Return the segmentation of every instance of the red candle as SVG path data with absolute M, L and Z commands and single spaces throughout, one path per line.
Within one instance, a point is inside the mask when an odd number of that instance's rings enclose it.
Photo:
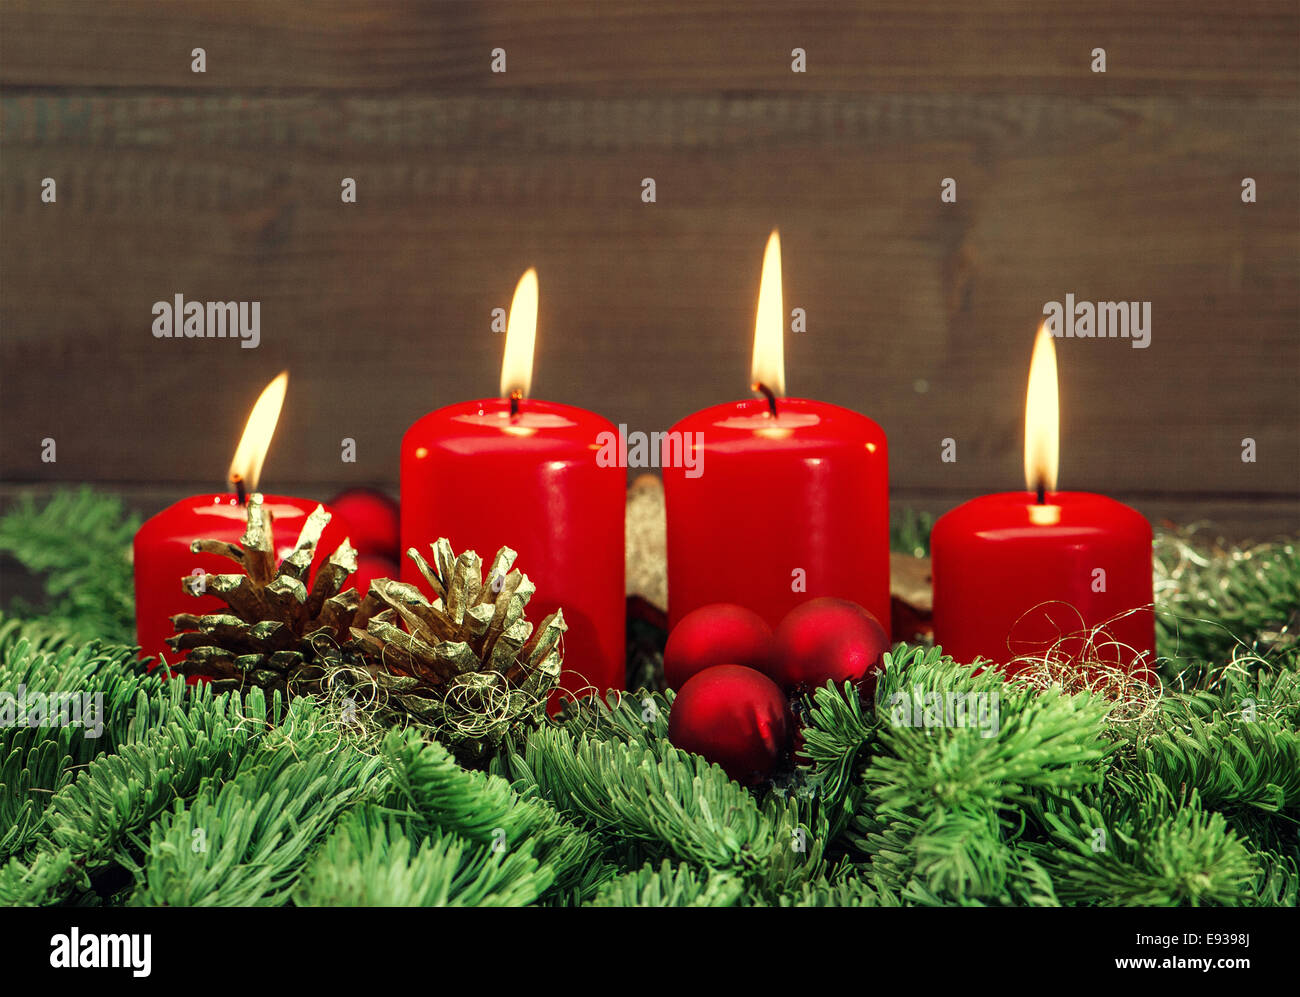
M 890 620 L 887 445 L 883 430 L 868 417 L 828 403 L 784 397 L 783 322 L 779 236 L 773 231 L 765 253 L 756 324 L 752 382 L 765 397 L 715 406 L 678 422 L 666 437 L 661 461 L 665 486 L 670 627 L 701 604 L 730 601 L 749 607 L 775 627 L 792 607 L 811 598 L 828 595 L 855 601 L 871 612 L 888 631 Z
M 1032 658 L 1050 654 L 1057 660 L 1096 660 L 1140 671 L 1155 657 L 1151 531 L 1148 521 L 1132 508 L 1102 495 L 1055 491 L 1059 445 L 1055 350 L 1050 332 L 1039 330 L 1031 366 L 1026 414 L 1026 492 L 995 494 L 967 502 L 938 519 L 931 534 L 935 641 L 957 660 L 969 663 L 982 656 L 1017 672 Z
M 206 494 L 183 499 L 145 521 L 133 540 L 133 558 L 138 642 L 143 656 L 165 656 L 174 663 L 184 656 L 169 649 L 164 641 L 175 633 L 169 618 L 180 613 L 216 613 L 228 609 L 215 595 L 191 595 L 183 585 L 203 584 L 203 575 L 237 572 L 236 563 L 214 554 L 191 553 L 190 544 L 197 539 L 239 540 L 248 525 L 243 495 L 255 488 L 287 385 L 287 373 L 282 373 L 264 390 L 252 412 L 231 465 L 230 479 L 237 488 L 236 494 Z M 318 504 L 309 500 L 268 495 L 263 500 L 271 515 L 277 552 L 281 558 L 292 552 L 305 521 Z M 318 565 L 346 538 L 344 525 L 335 517 L 325 529 L 316 555 Z
M 430 413 L 413 424 L 404 436 L 401 451 L 401 539 L 403 553 L 413 547 L 425 554 L 438 537 L 446 537 L 457 554 L 474 549 L 487 564 L 503 545 L 518 552 L 517 565 L 537 587 L 527 612 L 534 626 L 559 608 L 567 625 L 562 690 L 579 695 L 625 687 L 624 525 L 626 474 L 622 467 L 598 465 L 599 438 L 617 431 L 606 419 L 580 408 L 528 398 L 537 308 L 537 275 L 530 269 L 519 282 L 509 315 L 501 397 L 457 404 Z M 402 580 L 434 595 L 411 560 L 402 557 Z

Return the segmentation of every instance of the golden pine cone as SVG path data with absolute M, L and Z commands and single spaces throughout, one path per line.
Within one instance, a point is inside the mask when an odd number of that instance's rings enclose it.
M 277 566 L 271 521 L 260 494 L 252 494 L 247 501 L 248 526 L 238 543 L 197 539 L 191 545 L 192 552 L 216 553 L 235 561 L 242 569 L 239 573 L 207 575 L 198 591 L 189 575 L 181 582 L 191 594 L 213 593 L 228 605 L 229 611 L 205 615 L 179 614 L 171 618 L 177 633 L 166 641 L 173 650 L 189 652 L 173 669 L 181 674 L 209 678 L 218 690 L 255 685 L 287 694 L 315 690 L 322 675 L 318 659 L 349 641 L 351 625 L 357 621 L 361 597 L 354 589 L 340 590 L 357 566 L 356 551 L 346 539 L 319 570 L 309 590 L 306 584 L 318 543 L 331 515 L 318 505 L 305 522 L 293 551 Z
M 561 610 L 545 618 L 535 630 L 525 616 L 525 607 L 536 589 L 525 574 L 511 569 L 518 554 L 505 546 L 497 552 L 485 581 L 478 553 L 469 551 L 456 556 L 445 538 L 432 545 L 433 567 L 413 548 L 407 552 L 438 597 L 431 604 L 416 586 L 386 579 L 373 581 L 366 603 L 365 621 L 356 620 L 351 628 L 352 646 L 371 666 L 368 671 L 389 705 L 446 740 L 463 759 L 474 760 L 495 749 L 512 730 L 542 721 L 550 694 L 557 688 L 562 666 L 561 640 L 566 628 Z M 371 603 L 378 598 L 387 608 L 377 613 Z

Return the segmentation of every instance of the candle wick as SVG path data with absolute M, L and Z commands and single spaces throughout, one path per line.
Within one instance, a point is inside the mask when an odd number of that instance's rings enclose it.
M 242 506 L 246 504 L 246 490 L 242 475 L 236 474 L 231 476 L 231 481 L 235 486 L 238 504 Z
M 759 392 L 765 397 L 768 403 L 771 415 L 776 418 L 777 414 L 776 397 L 771 389 L 761 382 L 757 382 L 752 386 L 752 390 Z
M 1043 482 L 1039 481 L 1036 486 L 1037 500 L 1037 504 L 1041 505 L 1045 504 L 1045 486 Z
M 510 393 L 510 415 L 513 417 L 519 414 L 520 403 L 522 398 L 522 390 L 516 389 Z

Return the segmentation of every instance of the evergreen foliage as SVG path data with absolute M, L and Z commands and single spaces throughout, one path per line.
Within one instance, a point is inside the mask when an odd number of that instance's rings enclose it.
M 46 624 L 87 639 L 97 637 L 112 642 L 131 644 L 135 635 L 133 574 L 130 559 L 131 542 L 140 524 L 139 518 L 126 513 L 119 498 L 86 488 L 59 491 L 41 508 L 30 495 L 22 497 L 0 516 L 0 554 L 10 555 L 32 573 L 43 576 L 47 598 L 47 606 L 9 606 L 10 612 L 26 617 L 40 617 Z
M 443 745 L 424 742 L 415 731 L 391 731 L 382 748 L 396 795 L 416 827 L 427 832 L 450 831 L 469 842 L 512 851 L 525 849 L 549 866 L 553 880 L 543 892 L 550 899 L 591 896 L 598 884 L 615 871 L 604 861 L 602 844 L 562 816 L 547 802 L 517 793 L 506 780 L 496 775 L 462 768 Z
M 265 735 L 257 749 L 245 756 L 230 779 L 218 785 L 212 780 L 190 801 L 179 799 L 152 826 L 147 851 L 136 876 L 137 885 L 130 902 L 141 905 L 224 906 L 276 905 L 285 901 L 314 845 L 323 840 L 336 817 L 366 793 L 381 763 L 314 725 L 314 703 L 304 698 L 294 700 L 286 724 Z
M 1086 792 L 1060 806 L 1044 810 L 1041 817 L 1049 832 L 1050 843 L 1033 847 L 1052 877 L 1061 901 L 1136 906 L 1230 904 L 1245 903 L 1258 868 L 1247 847 L 1228 826 L 1222 814 L 1204 811 L 1196 790 L 1177 800 L 1166 784 L 1148 775 L 1122 792 Z
M 953 661 L 936 648 L 896 646 L 869 696 L 849 685 L 819 688 L 799 707 L 806 723 L 801 757 L 759 791 L 742 787 L 704 759 L 675 749 L 666 736 L 673 695 L 644 692 L 576 703 L 477 771 L 409 728 L 366 737 L 327 699 L 224 693 L 147 673 L 130 646 L 129 569 L 118 571 L 130 530 L 119 506 L 85 492 L 61 497 L 44 510 L 22 502 L 0 521 L 0 547 L 50 576 L 51 607 L 45 617 L 0 617 L 0 695 L 100 694 L 102 728 L 12 721 L 0 724 L 0 904 L 788 906 L 1009 905 L 1296 905 L 1300 887 L 1300 669 L 1281 595 L 1296 570 L 1276 558 L 1256 576 L 1217 587 L 1214 606 L 1193 608 L 1187 569 L 1175 601 L 1185 617 L 1219 611 L 1241 641 L 1219 642 L 1216 626 L 1180 631 L 1186 656 L 1168 665 L 1176 680 L 1137 722 L 1100 695 L 1042 691 Z M 100 592 L 81 590 L 102 571 Z
M 626 873 L 605 884 L 589 906 L 600 907 L 721 907 L 738 905 L 744 899 L 745 887 L 744 881 L 730 873 L 700 871 L 686 862 L 675 866 L 666 859 L 657 867 L 648 863 L 635 871 Z
M 1196 789 L 1206 805 L 1217 808 L 1251 806 L 1274 812 L 1300 807 L 1300 737 L 1295 728 L 1267 713 L 1252 721 L 1217 715 L 1208 722 L 1189 717 L 1187 730 L 1172 725 L 1139 748 L 1138 763 L 1168 786 L 1185 786 Z
M 801 884 L 795 889 L 777 898 L 775 906 L 788 907 L 885 907 L 900 906 L 899 900 L 892 894 L 878 890 L 865 879 L 854 874 L 851 865 L 846 864 L 841 873 Z
M 1300 550 L 1293 539 L 1222 551 L 1199 536 L 1185 532 L 1159 532 L 1155 540 L 1157 649 L 1170 659 L 1169 677 L 1190 667 L 1192 676 L 1245 652 L 1265 658 L 1285 656 L 1294 670 L 1300 650 L 1296 637 L 1300 628 Z
M 753 796 L 704 759 L 667 747 L 662 760 L 643 745 L 593 740 L 584 734 L 575 737 L 560 729 L 542 728 L 529 739 L 523 754 L 510 760 L 517 787 L 532 789 L 566 815 L 597 831 L 620 839 L 628 853 L 652 858 L 671 857 L 722 870 L 746 871 L 767 860 L 779 843 Z
M 340 821 L 300 878 L 293 900 L 300 906 L 518 906 L 536 902 L 553 880 L 553 870 L 541 865 L 530 850 L 494 850 L 491 845 L 474 844 L 455 834 L 438 830 L 423 834 L 370 805 L 354 809 Z

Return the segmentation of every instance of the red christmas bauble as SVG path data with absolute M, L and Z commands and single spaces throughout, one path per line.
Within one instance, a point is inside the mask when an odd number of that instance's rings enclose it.
M 361 555 L 374 555 L 396 560 L 400 558 L 399 517 L 399 504 L 386 494 L 373 488 L 352 488 L 342 492 L 328 503 L 344 523 L 351 543 Z
M 669 718 L 669 741 L 680 749 L 699 754 L 722 767 L 731 778 L 744 783 L 757 782 L 770 772 L 787 752 L 793 725 L 786 697 L 771 679 L 754 669 L 732 664 L 722 664 L 705 669 L 686 681 L 673 702 Z
M 706 668 L 723 664 L 741 665 L 766 673 L 770 668 L 773 652 L 773 635 L 770 626 L 755 612 L 736 604 L 716 603 L 700 607 L 684 616 L 670 634 L 664 652 L 664 671 L 666 683 L 670 688 L 679 689 L 693 676 Z
M 355 588 L 363 598 L 368 593 L 371 581 L 378 578 L 398 579 L 400 571 L 398 563 L 390 558 L 371 554 L 359 554 L 358 559 L 358 568 L 349 578 L 344 588 Z
M 855 602 L 823 596 L 804 603 L 789 612 L 775 630 L 775 667 L 767 673 L 786 691 L 821 687 L 831 680 L 838 685 L 848 681 L 874 685 L 874 670 L 879 667 L 882 656 L 890 647 L 888 634 L 872 614 Z

